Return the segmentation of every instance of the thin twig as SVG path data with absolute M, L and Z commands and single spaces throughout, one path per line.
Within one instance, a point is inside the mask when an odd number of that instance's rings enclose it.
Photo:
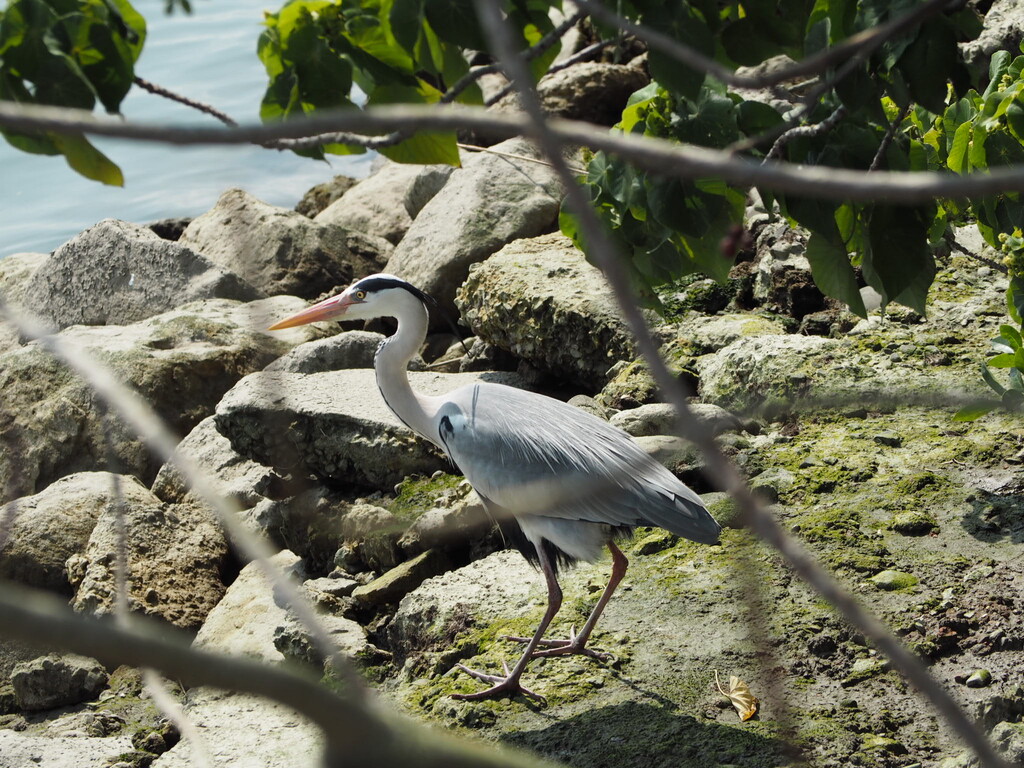
M 784 148 L 792 140 L 799 137 L 812 137 L 829 131 L 842 119 L 846 116 L 847 110 L 843 105 L 835 110 L 824 120 L 818 124 L 794 127 L 779 136 L 766 156 L 763 163 L 781 157 Z
M 133 82 L 140 87 L 149 92 L 167 99 L 175 101 L 212 116 L 226 125 L 233 127 L 239 126 L 237 122 L 226 114 L 209 105 L 184 96 L 135 75 Z
M 485 153 L 517 161 L 530 162 L 550 167 L 553 165 L 550 162 L 542 158 L 537 158 L 496 150 L 491 147 L 484 147 L 476 145 L 462 143 L 458 143 L 457 146 L 468 151 Z M 578 175 L 586 175 L 587 169 L 574 166 L 571 166 L 571 170 Z
M 619 254 L 604 230 L 586 195 L 563 160 L 561 138 L 547 126 L 540 101 L 525 69 L 515 58 L 497 4 L 491 0 L 474 0 L 481 22 L 510 79 L 517 85 L 521 103 L 531 122 L 526 130 L 549 158 L 566 191 L 566 203 L 577 218 L 588 252 L 606 275 L 622 312 L 662 394 L 678 410 L 680 434 L 696 443 L 707 461 L 707 471 L 721 488 L 731 494 L 748 525 L 787 559 L 795 572 L 835 606 L 842 615 L 865 635 L 924 695 L 953 729 L 989 768 L 1010 768 L 997 754 L 977 725 L 969 719 L 941 685 L 932 677 L 919 659 L 901 644 L 891 632 L 851 596 L 787 534 L 770 513 L 753 496 L 737 469 L 720 450 L 710 431 L 703 429 L 690 410 L 684 386 L 666 367 L 635 298 Z
M 890 123 L 868 170 L 873 172 L 878 170 L 881 166 L 881 162 L 893 140 L 896 132 L 900 126 L 909 114 L 912 107 L 912 103 L 908 103 Z

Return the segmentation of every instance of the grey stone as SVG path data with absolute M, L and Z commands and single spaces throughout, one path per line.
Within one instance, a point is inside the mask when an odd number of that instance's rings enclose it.
M 377 349 L 385 337 L 381 334 L 364 331 L 353 330 L 300 345 L 266 367 L 265 371 L 280 371 L 298 373 L 312 373 L 352 368 L 372 368 Z
M 65 562 L 74 555 L 84 552 L 97 521 L 114 502 L 114 475 L 106 472 L 85 472 L 68 476 L 54 482 L 38 494 L 17 499 L 0 509 L 0 519 L 8 520 L 14 515 L 6 542 L 0 550 L 0 577 L 31 586 L 69 594 L 70 588 L 65 569 Z M 146 505 L 152 498 L 148 491 L 131 478 L 121 477 L 121 495 L 126 505 Z
M 263 372 L 245 378 L 223 397 L 216 411 L 217 426 L 239 453 L 262 463 L 296 473 L 308 472 L 322 478 L 389 491 L 408 474 L 429 474 L 451 466 L 435 447 L 416 436 L 391 413 L 377 389 L 374 372 L 366 368 L 311 374 Z M 409 375 L 413 390 L 435 396 L 482 379 L 515 386 L 519 380 L 514 374 L 449 374 L 414 372 Z
M 634 438 L 636 442 L 653 458 L 673 472 L 681 465 L 688 465 L 698 460 L 700 456 L 699 450 L 690 442 L 680 437 L 672 435 L 647 435 Z
M 402 599 L 392 620 L 387 627 L 388 645 L 404 654 L 416 651 L 442 647 L 449 643 L 448 628 L 458 616 L 472 616 L 480 626 L 499 618 L 524 614 L 542 593 L 542 578 L 517 551 L 501 551 L 458 569 L 429 579 Z
M 336 175 L 331 180 L 316 185 L 309 189 L 295 207 L 296 211 L 310 218 L 314 217 L 343 195 L 357 183 L 356 179 L 343 175 Z
M 266 295 L 289 294 L 311 299 L 334 287 L 348 286 L 354 277 L 376 272 L 379 265 L 367 261 L 348 248 L 345 229 L 310 219 L 298 212 L 268 205 L 239 189 L 231 189 L 222 194 L 214 208 L 195 219 L 184 232 L 179 243 L 199 252 L 223 268 L 235 272 Z
M 781 336 L 786 334 L 781 322 L 764 316 L 747 313 L 733 313 L 711 317 L 696 317 L 684 319 L 679 325 L 675 346 L 694 355 L 702 355 L 716 352 L 741 338 L 772 335 Z
M 0 729 L 0 759 L 5 768 L 28 768 L 32 766 L 44 766 L 48 768 L 107 768 L 115 764 L 121 755 L 131 750 L 132 746 L 130 736 L 91 737 L 80 735 L 58 737 L 21 733 L 8 729 Z
M 1018 722 L 1000 722 L 993 727 L 989 736 L 992 743 L 997 753 L 1011 765 L 1017 765 L 1024 764 L 1024 723 Z M 971 751 L 966 751 L 957 756 L 948 758 L 938 764 L 938 768 L 978 768 L 981 764 L 977 756 Z
M 227 542 L 218 522 L 206 507 L 198 504 L 166 505 L 150 493 L 148 500 L 141 489 L 135 489 L 130 503 L 125 502 L 120 511 L 125 528 L 125 542 L 128 571 L 128 604 L 130 610 L 160 619 L 185 630 L 196 631 L 225 592 L 220 575 L 225 568 L 228 551 Z M 116 597 L 116 561 L 119 544 L 119 520 L 116 508 L 108 507 L 102 511 L 83 554 L 70 557 L 66 563 L 69 578 L 75 591 L 71 604 L 75 611 L 97 615 L 114 613 Z M 138 483 L 132 478 L 122 478 L 121 488 Z
M 355 599 L 367 605 L 380 605 L 397 602 L 427 579 L 445 572 L 451 569 L 452 564 L 448 557 L 439 549 L 431 549 L 393 568 L 368 584 L 357 587 L 352 594 Z
M 269 663 L 279 663 L 285 659 L 274 645 L 274 631 L 287 622 L 287 606 L 279 603 L 275 592 L 258 564 L 254 562 L 245 566 L 219 602 L 209 614 L 193 643 L 196 647 L 227 654 L 253 657 Z M 300 557 L 284 549 L 271 558 L 271 564 L 288 578 L 301 582 L 306 575 Z
M 284 623 L 276 628 L 274 634 L 275 647 L 284 657 L 304 662 L 313 665 L 322 665 L 325 660 L 322 652 L 311 638 L 308 630 L 293 618 L 289 616 Z M 366 630 L 354 620 L 330 613 L 318 612 L 317 618 L 336 651 L 340 652 L 345 658 L 354 658 L 368 650 Z
M 432 165 L 423 167 L 406 189 L 403 203 L 410 219 L 416 219 L 420 212 L 431 199 L 442 189 L 455 169 L 448 165 Z
M 270 334 L 264 332 L 272 317 L 281 318 L 305 305 L 296 297 L 277 297 L 247 304 L 221 299 L 198 301 L 128 326 L 71 326 L 60 333 L 61 340 L 90 354 L 149 402 L 173 432 L 185 434 L 212 412 L 217 401 L 239 378 L 262 367 L 297 344 L 321 336 L 323 332 L 311 326 Z M 119 418 L 105 419 L 103 406 L 88 385 L 57 361 L 36 341 L 0 356 L 0 503 L 33 493 L 64 475 L 114 466 L 150 484 L 161 464 Z
M 45 656 L 17 665 L 12 672 L 11 679 L 19 707 L 26 711 L 47 710 L 79 703 L 96 698 L 107 685 L 108 674 L 101 664 L 93 659 L 72 654 L 54 655 Z
M 176 454 L 186 458 L 201 470 L 214 491 L 224 497 L 230 498 L 239 509 L 246 509 L 253 507 L 270 494 L 272 486 L 279 479 L 272 469 L 244 457 L 233 450 L 229 441 L 217 431 L 213 416 L 209 416 L 199 423 L 177 446 Z M 191 488 L 173 461 L 164 464 L 158 472 L 152 486 L 153 493 L 163 501 L 176 503 L 199 498 Z
M 538 92 L 545 112 L 551 115 L 603 125 L 611 126 L 619 122 L 630 95 L 648 84 L 650 77 L 645 71 L 637 67 L 600 62 L 582 62 L 543 77 L 538 84 Z
M 617 413 L 610 419 L 610 423 L 635 437 L 651 435 L 669 434 L 676 431 L 676 411 L 672 405 L 661 403 L 651 403 Z M 689 404 L 691 412 L 703 428 L 715 435 L 740 427 L 738 420 L 726 410 L 712 403 Z
M 421 166 L 388 162 L 383 163 L 371 176 L 361 180 L 337 200 L 328 206 L 315 217 L 314 222 L 323 225 L 329 225 L 371 234 L 381 237 L 395 245 L 403 238 L 411 223 L 411 218 L 405 207 L 406 193 L 423 170 Z
M 595 399 L 586 395 L 575 395 L 567 401 L 569 404 L 593 414 L 606 421 L 613 415 L 612 411 L 601 404 Z
M 536 236 L 555 228 L 562 192 L 553 172 L 547 165 L 486 153 L 466 157 L 462 167 L 454 171 L 445 185 L 422 210 L 389 260 L 386 271 L 408 280 L 435 298 L 443 311 L 452 313 L 456 291 L 466 278 L 470 267 L 516 239 Z M 513 155 L 538 158 L 538 151 L 531 142 L 518 138 L 499 143 L 493 149 Z
M 32 306 L 34 313 L 54 327 L 63 328 L 73 325 L 126 325 L 159 314 L 191 301 L 214 298 L 251 301 L 264 295 L 228 267 L 222 267 L 185 245 L 164 240 L 148 228 L 108 218 L 81 233 L 57 249 L 41 269 L 36 271 L 25 287 L 24 301 Z
M 599 270 L 588 264 L 569 239 L 558 233 L 514 242 L 472 269 L 456 300 L 464 319 L 479 337 L 546 371 L 596 389 L 606 383 L 609 369 L 617 362 L 632 359 L 634 355 L 632 339 L 624 322 L 615 310 L 610 291 Z
M 464 545 L 474 537 L 483 534 L 494 524 L 488 515 L 481 500 L 474 490 L 450 507 L 435 507 L 424 512 L 402 535 L 397 544 L 408 554 L 417 554 L 431 548 L 452 548 Z
M 984 16 L 984 22 L 981 34 L 974 40 L 961 44 L 961 49 L 964 59 L 977 72 L 987 74 L 991 57 L 996 52 L 1002 50 L 1013 52 L 1017 51 L 1024 36 L 1024 10 L 1016 0 L 995 0 Z
M 38 267 L 49 258 L 49 254 L 39 253 L 17 253 L 0 258 L 0 296 L 9 307 L 16 308 L 22 307 L 22 299 L 26 285 Z M 21 334 L 13 324 L 6 320 L 0 320 L 0 354 L 17 347 L 21 345 Z

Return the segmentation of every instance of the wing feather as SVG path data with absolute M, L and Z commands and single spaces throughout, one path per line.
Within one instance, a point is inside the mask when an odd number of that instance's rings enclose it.
M 706 543 L 716 543 L 720 529 L 697 495 L 624 433 L 590 413 L 545 396 L 497 384 L 479 383 L 450 392 L 437 415 L 441 440 L 453 460 L 480 494 L 515 515 L 531 514 L 603 523 L 615 526 L 656 525 L 687 538 Z

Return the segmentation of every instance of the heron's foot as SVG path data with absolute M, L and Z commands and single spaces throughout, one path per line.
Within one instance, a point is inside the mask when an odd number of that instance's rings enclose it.
M 493 675 L 471 669 L 460 663 L 454 666 L 459 669 L 474 677 L 485 682 L 495 683 L 492 687 L 482 691 L 465 694 L 452 694 L 451 698 L 461 700 L 478 700 L 503 695 L 512 695 L 519 693 L 535 700 L 542 705 L 546 705 L 546 698 L 532 691 L 521 685 L 518 675 L 513 677 L 510 672 L 507 664 L 503 662 L 504 676 Z
M 615 658 L 613 654 L 594 650 L 586 647 L 587 638 L 576 634 L 575 627 L 571 627 L 569 638 L 565 639 L 541 639 L 537 645 L 546 646 L 542 649 L 536 650 L 531 654 L 531 658 L 550 657 L 568 655 L 580 655 L 590 657 L 602 661 L 610 661 Z M 528 643 L 531 638 L 512 636 L 504 636 L 506 640 L 523 643 Z

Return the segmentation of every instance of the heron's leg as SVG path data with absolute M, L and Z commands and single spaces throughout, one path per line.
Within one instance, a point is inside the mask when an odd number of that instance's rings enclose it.
M 549 639 L 541 640 L 536 644 L 546 647 L 542 650 L 534 650 L 532 657 L 538 657 L 575 654 L 587 655 L 602 660 L 612 659 L 611 654 L 591 650 L 585 647 L 596 624 L 613 593 L 624 576 L 628 566 L 628 560 L 614 542 L 609 541 L 608 546 L 612 556 L 612 569 L 609 581 L 602 595 L 579 633 L 572 632 L 568 639 Z M 527 638 L 507 637 L 507 639 L 519 642 L 526 642 Z
M 546 704 L 544 697 L 520 685 L 520 679 L 550 623 L 561 607 L 562 599 L 562 591 L 558 583 L 554 569 L 543 547 L 537 547 L 541 568 L 546 580 L 548 592 L 548 602 L 546 611 L 534 635 L 527 641 L 525 650 L 511 671 L 504 665 L 505 676 L 491 675 L 472 669 L 457 663 L 456 667 L 483 681 L 494 683 L 492 687 L 480 692 L 465 694 L 452 694 L 452 698 L 466 700 L 476 700 L 506 693 L 521 693 Z

